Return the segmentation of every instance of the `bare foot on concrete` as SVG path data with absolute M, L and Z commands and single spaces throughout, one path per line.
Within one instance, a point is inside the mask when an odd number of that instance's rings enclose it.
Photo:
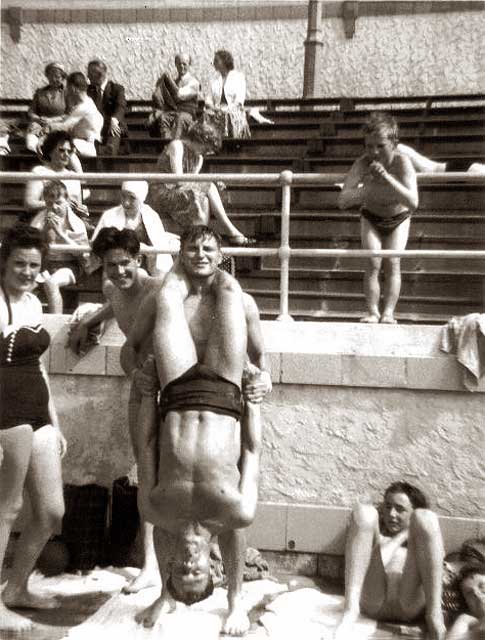
M 172 613 L 175 609 L 175 602 L 171 599 L 162 595 L 150 605 L 150 606 L 135 616 L 135 621 L 139 624 L 146 628 L 150 628 L 154 626 L 162 615 Z
M 122 593 L 129 594 L 137 593 L 143 589 L 153 587 L 160 587 L 161 583 L 161 579 L 158 570 L 154 571 L 150 569 L 142 569 L 138 575 L 122 588 Z
M 3 600 L 6 606 L 10 608 L 29 609 L 37 609 L 44 610 L 53 609 L 59 607 L 61 603 L 57 597 L 53 596 L 44 596 L 36 595 L 26 590 L 8 592 L 8 585 L 3 594 Z
M 250 627 L 250 621 L 246 610 L 241 603 L 237 603 L 229 613 L 221 631 L 226 635 L 237 636 L 241 636 L 247 633 Z
M 1 632 L 19 634 L 25 631 L 28 631 L 32 628 L 33 624 L 30 619 L 23 617 L 7 608 L 0 602 L 0 636 Z

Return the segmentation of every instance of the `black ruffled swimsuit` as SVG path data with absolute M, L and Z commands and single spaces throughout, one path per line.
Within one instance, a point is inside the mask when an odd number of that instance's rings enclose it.
M 49 345 L 50 339 L 48 332 L 39 325 L 33 326 L 25 325 L 11 330 L 7 335 L 3 331 L 0 335 L 0 429 L 5 430 L 23 424 L 29 424 L 35 430 L 51 422 L 48 409 L 49 395 L 47 384 L 40 367 L 40 356 L 45 352 Z M 4 290 L 9 316 L 8 320 L 10 326 L 13 320 L 10 301 Z

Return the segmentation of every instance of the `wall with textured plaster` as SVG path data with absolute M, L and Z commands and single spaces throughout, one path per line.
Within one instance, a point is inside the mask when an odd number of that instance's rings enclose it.
M 210 77 L 214 72 L 212 65 L 214 51 L 223 47 L 233 52 L 236 66 L 246 73 L 248 97 L 301 97 L 303 85 L 304 41 L 306 34 L 306 21 L 290 19 L 277 21 L 203 22 L 184 24 L 180 23 L 84 24 L 28 24 L 22 27 L 22 37 L 18 44 L 12 43 L 7 25 L 2 25 L 1 96 L 6 97 L 31 98 L 35 88 L 46 83 L 43 74 L 44 64 L 52 60 L 59 60 L 70 70 L 85 70 L 88 60 L 98 56 L 108 62 L 111 77 L 125 86 L 128 99 L 150 99 L 156 81 L 163 69 L 169 68 L 175 72 L 173 58 L 177 51 L 187 51 L 194 57 L 193 71 L 203 83 L 204 92 L 208 91 Z
M 359 498 L 378 500 L 384 487 L 394 480 L 403 479 L 423 488 L 440 514 L 467 517 L 482 517 L 485 512 L 485 464 L 478 452 L 485 449 L 485 436 L 483 432 L 483 398 L 472 394 L 390 389 L 286 385 L 276 385 L 271 396 L 263 405 L 264 443 L 260 481 L 260 501 L 308 503 L 351 507 Z
M 304 503 L 332 506 L 352 506 L 358 498 L 377 500 L 388 483 L 397 479 L 404 479 L 425 489 L 440 515 L 482 517 L 485 512 L 485 464 L 478 452 L 485 449 L 485 437 L 482 426 L 483 395 L 412 390 L 298 385 L 275 385 L 272 395 L 263 405 L 264 442 L 260 480 L 260 501 Z M 127 424 L 128 381 L 122 377 L 113 377 L 51 374 L 50 379 L 62 426 L 69 445 L 63 465 L 65 482 L 80 484 L 95 482 L 108 487 L 116 478 L 129 472 L 133 464 Z
M 322 21 L 322 45 L 319 55 L 316 89 L 317 96 L 365 96 L 450 94 L 483 92 L 485 88 L 485 47 L 484 16 L 483 12 L 453 12 L 413 15 L 362 17 L 357 19 L 355 35 L 351 40 L 345 37 L 342 19 L 335 18 Z
M 194 69 L 206 88 L 213 70 L 211 65 L 214 49 L 227 48 L 234 53 L 237 66 L 247 74 L 248 97 L 301 97 L 303 88 L 304 42 L 306 36 L 306 19 L 197 22 L 167 22 L 115 24 L 27 24 L 23 26 L 20 43 L 12 43 L 7 24 L 2 25 L 1 96 L 6 97 L 31 98 L 35 88 L 45 82 L 42 71 L 45 63 L 56 58 L 71 70 L 84 69 L 89 59 L 98 55 L 110 64 L 112 77 L 125 85 L 128 97 L 134 99 L 149 99 L 155 82 L 163 68 L 173 68 L 173 53 L 184 48 L 195 56 Z M 356 33 L 352 39 L 345 38 L 343 22 L 340 18 L 324 19 L 321 24 L 323 45 L 319 50 L 316 96 L 403 95 L 480 92 L 485 88 L 485 44 L 483 12 L 452 12 L 414 15 L 359 17 L 356 23 Z

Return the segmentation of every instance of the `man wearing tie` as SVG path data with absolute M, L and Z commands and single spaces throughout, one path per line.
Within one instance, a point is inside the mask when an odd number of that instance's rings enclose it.
M 88 94 L 93 100 L 104 119 L 104 125 L 101 133 L 102 139 L 101 145 L 98 151 L 99 155 L 118 155 L 121 137 L 127 134 L 127 129 L 125 120 L 126 104 L 125 91 L 123 86 L 107 79 L 107 66 L 103 61 L 95 59 L 89 62 L 87 72 L 90 83 L 88 89 Z

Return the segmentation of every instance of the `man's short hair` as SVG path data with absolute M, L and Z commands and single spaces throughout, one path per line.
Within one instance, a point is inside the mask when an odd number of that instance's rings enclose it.
M 104 71 L 107 71 L 107 67 L 106 63 L 99 59 L 92 59 L 88 64 L 88 69 L 93 66 L 97 66 L 101 67 Z
M 190 66 L 192 63 L 192 59 L 191 55 L 183 52 L 180 52 L 176 54 L 174 58 L 175 63 L 176 63 L 181 60 L 179 59 L 183 56 L 185 56 L 188 58 L 188 62 Z
M 101 230 L 92 243 L 92 248 L 93 252 L 98 258 L 103 259 L 105 254 L 110 250 L 121 249 L 125 251 L 129 254 L 134 257 L 138 255 L 140 251 L 140 243 L 136 234 L 133 230 L 127 229 L 120 230 L 115 227 L 106 227 Z
M 49 196 L 55 199 L 59 198 L 61 196 L 67 197 L 68 193 L 66 185 L 60 180 L 56 179 L 54 180 L 49 180 L 44 183 L 43 194 L 44 197 Z
M 381 134 L 387 137 L 392 142 L 397 145 L 399 138 L 399 133 L 397 121 L 394 117 L 384 112 L 374 112 L 370 114 L 363 127 L 363 132 L 364 136 L 370 135 Z
M 397 481 L 389 485 L 384 492 L 384 498 L 391 494 L 402 493 L 407 495 L 414 509 L 419 508 L 429 508 L 429 504 L 428 500 L 424 494 L 420 489 L 409 483 L 401 481 Z
M 226 69 L 230 71 L 234 69 L 234 60 L 232 54 L 226 50 L 222 49 L 215 52 L 214 57 L 218 56 L 223 63 Z
M 203 592 L 199 593 L 195 592 L 179 593 L 174 587 L 171 573 L 167 581 L 166 587 L 171 596 L 177 601 L 182 602 L 188 606 L 206 599 L 212 595 L 214 588 L 214 582 L 211 574 L 209 572 L 207 585 Z
M 81 91 L 87 91 L 88 82 L 85 76 L 82 72 L 73 72 L 68 76 L 67 81 L 67 85 L 74 87 Z
M 195 225 L 184 230 L 182 234 L 180 239 L 180 243 L 181 249 L 189 242 L 194 242 L 200 239 L 206 239 L 213 238 L 216 242 L 219 249 L 221 248 L 222 244 L 222 239 L 218 232 L 211 228 L 205 225 Z

